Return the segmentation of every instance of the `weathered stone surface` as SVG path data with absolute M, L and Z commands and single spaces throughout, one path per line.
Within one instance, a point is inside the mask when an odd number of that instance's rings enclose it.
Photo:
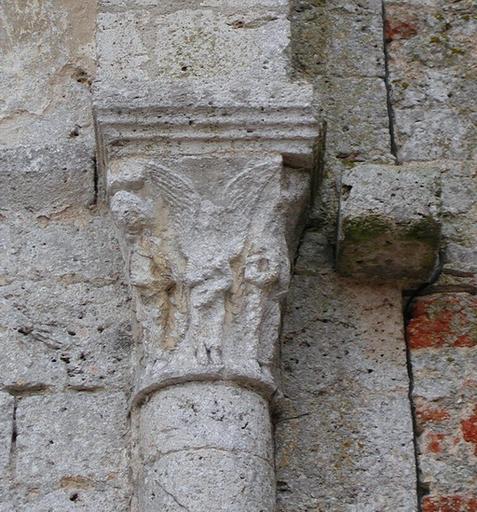
M 246 10 L 232 2 L 204 5 L 176 4 L 173 10 L 164 10 L 162 6 L 142 6 L 138 9 L 126 4 L 129 9 L 121 12 L 112 12 L 108 9 L 110 2 L 100 2 L 98 42 L 99 54 L 99 88 L 111 83 L 134 79 L 142 82 L 159 78 L 174 79 L 198 79 L 224 82 L 229 85 L 249 77 L 259 76 L 263 82 L 286 80 L 286 49 L 288 45 L 288 22 L 286 18 L 286 6 L 281 2 L 273 2 L 267 10 L 263 4 L 253 2 Z
M 445 269 L 451 271 L 466 272 L 472 274 L 477 274 L 477 204 L 475 200 L 477 196 L 477 165 L 473 161 L 461 162 L 450 161 L 442 163 L 442 203 L 443 225 L 443 235 L 446 241 Z
M 331 6 L 324 2 L 318 2 L 311 0 L 292 0 L 291 5 L 292 43 L 292 60 L 295 72 L 306 77 L 312 77 L 318 75 L 334 76 L 377 77 L 384 77 L 384 64 L 382 16 L 382 6 L 376 2 L 368 2 L 367 8 L 352 2 L 332 2 Z
M 367 161 L 376 161 L 386 163 L 394 163 L 390 154 L 389 129 L 389 121 L 387 111 L 385 107 L 386 99 L 386 92 L 384 82 L 377 78 L 364 78 L 327 76 L 316 78 L 315 83 L 315 104 L 321 118 L 327 121 L 327 150 L 329 157 L 334 157 L 348 167 Z M 377 103 L 381 108 L 376 108 Z
M 287 50 L 290 32 L 286 2 L 255 2 L 248 7 L 227 1 L 196 5 L 167 3 L 164 10 L 147 8 L 145 4 L 101 2 L 98 23 L 98 77 L 95 85 L 96 121 L 99 144 L 99 160 L 106 196 L 118 231 L 141 333 L 132 406 L 139 422 L 137 445 L 140 459 L 135 470 L 138 510 L 177 510 L 229 512 L 272 511 L 275 507 L 275 483 L 267 402 L 280 385 L 276 379 L 281 310 L 289 282 L 292 251 L 297 245 L 297 228 L 306 206 L 317 128 L 311 107 L 311 88 L 290 82 Z M 200 395 L 186 430 L 179 420 L 184 420 L 184 400 L 195 402 L 194 392 Z M 212 416 L 216 401 L 226 411 L 222 426 Z M 237 412 L 248 409 L 252 417 L 249 425 Z M 200 381 L 204 384 L 168 389 L 173 386 Z M 174 429 L 175 435 L 165 435 L 161 428 Z M 165 419 L 164 407 L 169 404 L 170 421 Z M 231 387 L 216 382 L 235 383 L 231 399 Z
M 53 215 L 72 207 L 93 205 L 95 198 L 95 163 L 93 157 L 92 145 L 81 142 L 72 141 L 61 145 L 55 143 L 48 146 L 33 146 L 27 145 L 9 148 L 0 150 L 0 184 L 2 191 L 2 198 L 0 204 L 0 214 L 4 215 L 9 211 L 34 211 L 40 214 Z
M 442 2 L 386 1 L 386 36 L 388 43 L 390 82 L 393 93 L 393 107 L 395 114 L 395 130 L 399 152 L 399 158 L 403 161 L 441 159 L 474 159 L 477 136 L 475 113 L 476 84 L 475 75 L 476 53 L 476 7 L 474 3 L 466 0 L 457 2 Z
M 20 0 L 13 0 L 2 4 L 0 8 L 2 58 L 2 82 L 0 88 L 1 101 L 0 114 L 1 131 L 0 146 L 39 146 L 48 151 L 48 143 L 55 145 L 72 139 L 88 141 L 92 157 L 94 147 L 91 105 L 89 88 L 94 74 L 94 33 L 96 18 L 96 1 L 88 0 L 79 3 L 69 0 L 48 0 L 40 2 L 24 2 Z
M 9 394 L 0 392 L 0 484 L 6 481 L 7 474 L 6 474 L 10 459 L 10 455 L 12 439 L 12 434 L 14 422 L 13 413 L 14 415 L 14 398 Z
M 117 280 L 124 270 L 117 240 L 111 228 L 112 220 L 100 212 L 71 208 L 57 214 L 39 212 L 33 216 L 10 212 L 4 216 L 0 225 L 0 242 L 2 249 L 0 264 L 0 278 L 3 283 L 9 283 L 16 279 L 35 280 L 56 278 L 66 284 L 80 282 L 89 282 L 93 284 L 109 284 Z
M 317 132 L 310 105 L 310 89 L 289 80 L 307 80 L 314 88 L 314 107 L 321 125 L 320 172 L 310 228 L 303 237 L 285 327 L 283 354 L 286 392 L 277 417 L 280 510 L 284 512 L 416 512 L 416 497 L 400 292 L 391 286 L 358 285 L 331 272 L 341 175 L 363 163 L 394 164 L 394 141 L 400 163 L 428 161 L 441 174 L 443 273 L 410 312 L 409 334 L 423 512 L 476 512 L 475 294 L 477 290 L 475 135 L 475 4 L 470 0 L 242 0 L 100 0 L 98 19 L 95 1 L 47 0 L 39 2 L 10 0 L 1 4 L 0 165 L 0 512 L 187 511 L 254 512 L 275 509 L 268 395 L 276 388 L 277 336 L 281 307 L 303 219 L 311 161 L 311 142 Z M 273 164 L 273 182 L 252 213 L 245 208 L 235 215 L 233 200 L 221 192 L 237 170 L 262 161 Z M 132 413 L 138 452 L 128 459 L 126 394 L 130 392 L 128 365 L 134 302 L 139 323 L 136 337 L 150 342 L 145 363 L 140 354 L 132 360 L 140 373 Z M 123 263 L 107 212 L 93 206 L 107 194 L 116 222 L 122 231 L 121 244 L 136 301 L 129 302 L 123 281 Z M 187 337 L 179 327 L 190 312 L 190 339 L 203 349 L 201 358 L 177 355 Z M 222 233 L 240 234 L 252 225 L 243 253 L 232 259 Z M 197 209 L 175 197 L 190 198 L 183 184 L 168 187 L 169 171 L 191 182 L 200 200 Z M 96 86 L 98 170 L 95 165 L 90 90 L 99 63 Z M 194 377 L 228 382 L 196 382 L 155 390 L 182 370 L 180 379 L 188 379 Z M 260 168 L 253 168 L 241 191 L 261 188 Z M 398 200 L 406 216 L 423 197 L 412 194 Z M 363 186 L 363 201 L 375 198 L 378 182 Z M 143 172 L 152 162 L 161 165 L 158 182 Z M 151 218 L 159 219 L 146 244 L 141 237 Z M 221 358 L 224 344 L 226 364 L 213 366 L 207 357 Z M 195 222 L 184 229 L 181 208 Z M 136 492 L 127 484 L 127 470 L 136 478 Z M 96 20 L 99 46 L 93 50 Z
M 138 437 L 141 441 L 141 461 L 144 466 L 144 482 L 140 494 L 140 510 L 153 511 L 158 509 L 172 511 L 184 508 L 193 511 L 205 510 L 246 512 L 250 510 L 272 510 L 275 502 L 275 494 L 273 474 L 273 454 L 270 417 L 267 401 L 254 392 L 226 384 L 193 383 L 182 386 L 170 387 L 156 394 L 142 407 Z M 216 481 L 221 481 L 221 486 L 217 486 Z
M 419 452 L 418 456 L 419 482 L 422 499 L 422 510 L 428 512 L 442 512 L 448 510 L 460 512 L 474 509 L 476 502 L 475 490 L 477 483 L 475 477 L 477 464 L 473 445 L 474 419 L 474 404 L 477 403 L 475 373 L 477 362 L 475 348 L 477 343 L 475 313 L 477 308 L 475 297 L 477 290 L 476 220 L 475 199 L 477 183 L 475 179 L 475 163 L 471 161 L 441 161 L 429 164 L 441 168 L 443 239 L 445 253 L 442 263 L 442 271 L 436 283 L 425 291 L 431 295 L 417 298 L 409 312 L 407 331 L 411 357 L 416 429 Z
M 476 469 L 477 465 L 477 420 L 475 405 L 477 401 L 477 383 L 475 377 L 475 369 L 477 365 L 477 303 L 474 296 L 463 293 L 443 293 L 419 298 L 415 303 L 407 329 L 411 352 L 414 383 L 413 390 L 419 447 L 420 485 L 428 496 L 423 499 L 423 509 L 428 511 L 455 510 L 459 511 L 472 510 L 475 494 L 468 495 L 477 487 Z
M 66 285 L 49 282 L 18 281 L 11 285 L 0 287 L 0 320 L 3 355 L 0 361 L 0 386 L 5 388 L 22 389 L 53 387 L 61 389 L 65 387 L 88 388 L 127 385 L 130 377 L 129 370 L 131 344 L 132 315 L 128 315 L 129 302 L 126 290 L 116 285 L 101 287 L 80 283 Z
M 60 489 L 44 494 L 37 490 L 33 491 L 23 490 L 28 498 L 15 505 L 15 508 L 8 509 L 4 512 L 10 512 L 14 510 L 18 512 L 89 512 L 97 510 L 103 512 L 127 512 L 131 509 L 129 505 L 130 499 L 128 489 L 118 489 L 113 486 L 103 485 L 99 485 L 96 491 L 94 484 L 87 480 L 80 477 L 65 477 L 60 483 Z
M 436 265 L 440 246 L 441 233 L 440 208 L 440 172 L 432 167 L 363 165 L 343 174 L 337 253 L 337 269 L 341 274 L 359 278 L 408 283 L 420 283 L 429 279 Z
M 80 489 L 82 481 L 86 487 L 97 488 L 102 486 L 127 490 L 127 404 L 123 393 L 70 393 L 64 394 L 25 396 L 19 400 L 16 419 L 17 428 L 16 449 L 16 481 L 20 484 L 26 485 L 38 495 L 38 487 L 45 496 L 54 490 L 72 484 L 76 480 Z
M 271 429 L 269 409 L 267 401 L 254 392 L 244 390 L 237 386 L 221 383 L 191 383 L 184 385 L 171 387 L 156 394 L 143 406 L 139 435 L 143 438 L 143 457 L 147 460 L 153 460 L 169 453 L 183 450 L 212 449 L 246 453 L 273 462 L 273 448 L 270 435 Z M 198 416 L 202 421 L 197 421 Z
M 396 510 L 409 512 L 416 509 L 413 439 L 410 405 L 408 399 L 408 380 L 402 326 L 399 291 L 392 287 L 355 284 L 335 275 L 325 255 L 318 253 L 319 242 L 316 237 L 310 237 L 303 243 L 300 254 L 306 256 L 309 246 L 320 257 L 318 261 L 300 257 L 292 284 L 282 340 L 282 359 L 285 396 L 276 419 L 279 510 L 303 512 L 313 510 L 349 511 Z

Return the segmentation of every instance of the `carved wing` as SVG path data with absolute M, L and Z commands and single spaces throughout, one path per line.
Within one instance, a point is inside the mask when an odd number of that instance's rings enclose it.
M 169 204 L 172 219 L 181 234 L 191 227 L 191 221 L 196 218 L 198 210 L 200 206 L 200 197 L 196 191 L 191 181 L 185 177 L 179 175 L 168 168 L 159 164 L 154 163 L 150 163 L 147 168 L 152 181 L 157 185 L 163 198 Z
M 226 185 L 224 197 L 227 202 L 227 208 L 231 213 L 236 212 L 242 212 L 250 218 L 267 184 L 270 182 L 276 171 L 272 163 L 263 163 L 247 168 L 236 176 Z

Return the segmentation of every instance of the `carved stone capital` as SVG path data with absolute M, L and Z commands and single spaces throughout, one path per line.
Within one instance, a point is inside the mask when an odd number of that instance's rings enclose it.
M 103 143 L 102 151 L 106 193 L 115 222 L 119 229 L 122 248 L 135 298 L 137 317 L 142 330 L 142 353 L 137 374 L 135 399 L 139 400 L 152 391 L 178 382 L 226 380 L 241 383 L 269 396 L 276 390 L 275 372 L 281 308 L 288 285 L 290 269 L 289 244 L 293 244 L 293 227 L 305 207 L 316 122 L 307 109 L 286 105 L 280 109 L 276 105 L 260 108 L 196 107 L 189 110 L 158 107 L 138 120 L 138 109 L 105 112 L 98 108 L 98 132 Z

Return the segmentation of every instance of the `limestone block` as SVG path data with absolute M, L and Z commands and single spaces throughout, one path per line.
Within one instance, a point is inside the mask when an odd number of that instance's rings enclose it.
M 384 61 L 382 31 L 382 6 L 370 6 L 369 10 L 360 9 L 359 15 L 353 14 L 353 8 L 358 9 L 352 2 L 335 2 L 330 6 L 323 2 L 296 0 L 292 2 L 291 12 L 293 63 L 295 71 L 307 77 L 320 75 L 324 76 L 359 77 L 384 77 Z
M 396 121 L 398 128 L 397 140 L 399 147 L 399 157 L 401 161 L 406 162 L 424 160 L 454 159 L 469 160 L 475 160 L 477 156 L 475 151 L 477 136 L 475 120 L 469 118 L 453 109 L 445 107 L 435 108 L 396 109 Z
M 229 2 L 215 2 L 217 9 L 207 3 L 200 5 L 183 4 L 164 11 L 162 5 L 158 7 L 145 6 L 120 12 L 102 11 L 99 15 L 98 22 L 100 29 L 98 33 L 99 63 L 98 81 L 103 82 L 126 81 L 131 79 L 143 81 L 158 79 L 193 79 L 230 82 L 260 76 L 263 81 L 286 81 L 286 50 L 288 43 L 288 24 L 285 5 L 281 5 L 279 9 L 272 5 L 269 9 L 259 4 L 257 8 L 241 9 L 240 13 L 228 12 Z M 103 7 L 108 8 L 108 3 Z
M 477 130 L 475 117 L 477 90 L 474 71 L 476 63 L 475 41 L 477 8 L 475 2 L 413 1 L 394 0 L 386 2 L 386 36 L 389 59 L 389 75 L 395 115 L 395 131 L 400 161 L 443 159 L 476 159 Z
M 109 284 L 115 281 L 122 272 L 123 265 L 117 241 L 111 229 L 111 219 L 97 212 L 72 208 L 57 214 L 40 211 L 33 216 L 12 212 L 5 216 L 0 224 L 0 244 L 2 251 L 0 258 L 0 275 L 3 282 L 11 282 L 14 278 L 19 279 L 31 280 L 58 278 L 65 283 L 87 281 L 98 284 Z
M 348 168 L 365 161 L 377 161 L 385 163 L 394 163 L 390 153 L 389 130 L 389 119 L 386 104 L 386 89 L 383 81 L 379 78 L 339 77 L 332 76 L 326 77 L 319 76 L 314 80 L 315 90 L 315 96 L 314 103 L 320 118 L 327 122 L 327 154 L 331 157 L 335 157 L 343 166 Z
M 121 393 L 71 393 L 47 395 L 27 396 L 20 398 L 17 411 L 16 472 L 18 483 L 34 488 L 40 487 L 45 494 L 67 483 L 69 479 L 76 479 L 94 487 L 101 485 L 123 488 L 127 485 L 127 404 L 125 396 Z
M 2 53 L 0 95 L 0 121 L 2 125 L 0 146 L 36 145 L 45 147 L 44 151 L 48 151 L 48 143 L 56 145 L 60 141 L 79 139 L 89 143 L 91 150 L 94 145 L 90 88 L 95 66 L 94 45 L 94 36 L 96 17 L 96 2 L 92 0 L 73 2 L 69 0 L 47 0 L 40 2 L 24 2 L 20 0 L 13 0 L 0 5 L 0 25 Z
M 282 337 L 283 390 L 285 397 L 275 414 L 277 454 L 278 508 L 279 512 L 320 510 L 355 512 L 383 510 L 408 512 L 416 510 L 415 473 L 412 419 L 408 396 L 409 382 L 407 373 L 400 291 L 394 286 L 357 283 L 338 276 L 324 254 L 312 270 L 310 254 L 317 258 L 316 236 L 303 241 L 297 265 L 300 274 L 293 277 Z M 300 262 L 304 256 L 308 263 Z
M 4 387 L 21 390 L 49 387 L 62 388 L 67 386 L 79 389 L 123 385 L 129 380 L 129 358 L 132 342 L 131 326 L 132 322 L 127 291 L 119 286 L 112 285 L 100 287 L 82 283 L 63 284 L 46 281 L 37 282 L 20 281 L 0 288 L 0 337 L 3 353 L 0 363 L 0 384 Z
M 436 264 L 440 245 L 441 232 L 440 211 L 440 197 L 441 193 L 439 169 L 416 165 L 402 166 L 362 165 L 344 174 L 342 184 L 337 255 L 337 270 L 344 275 L 364 279 L 413 283 L 421 283 L 429 279 Z
M 48 146 L 33 146 L 25 145 L 7 148 L 0 150 L 0 185 L 2 192 L 2 196 L 0 204 L 0 211 L 3 215 L 8 211 L 23 210 L 48 214 L 52 215 L 67 208 L 81 206 L 86 207 L 92 204 L 95 198 L 94 181 L 95 166 L 93 145 L 81 141 L 72 140 L 63 144 L 53 143 Z

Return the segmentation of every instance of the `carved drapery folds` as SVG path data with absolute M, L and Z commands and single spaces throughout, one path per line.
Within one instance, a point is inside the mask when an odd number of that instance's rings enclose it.
M 136 488 L 133 509 L 139 512 L 168 511 L 211 512 L 272 512 L 275 504 L 275 482 L 269 400 L 280 384 L 277 375 L 278 343 L 282 309 L 290 276 L 290 262 L 296 248 L 299 223 L 306 208 L 317 127 L 311 110 L 311 88 L 288 82 L 286 55 L 289 31 L 286 2 L 280 1 L 190 3 L 166 1 L 153 7 L 129 0 L 101 1 L 98 29 L 99 70 L 95 90 L 95 108 L 101 193 L 105 196 L 117 227 L 136 310 L 140 341 L 136 361 L 132 407 L 135 442 L 134 471 Z M 122 56 L 129 55 L 129 67 Z

